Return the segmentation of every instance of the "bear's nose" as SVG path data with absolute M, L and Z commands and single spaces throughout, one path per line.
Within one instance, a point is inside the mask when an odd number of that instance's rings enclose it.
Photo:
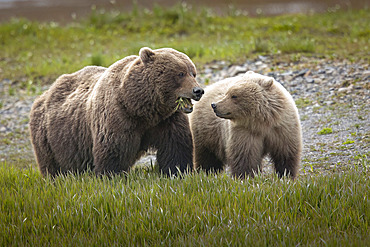
M 202 88 L 196 87 L 194 88 L 193 89 L 193 93 L 197 95 L 203 95 L 204 94 L 204 90 Z
M 198 87 L 194 87 L 192 90 L 193 92 L 194 97 L 195 95 L 195 100 L 199 100 L 202 96 L 204 94 L 204 90 L 202 88 Z
M 211 103 L 211 107 L 214 109 L 216 109 L 217 105 L 215 103 Z

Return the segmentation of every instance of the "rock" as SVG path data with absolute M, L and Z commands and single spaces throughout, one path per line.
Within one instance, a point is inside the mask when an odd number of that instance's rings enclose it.
M 294 87 L 298 86 L 298 82 L 296 81 L 292 81 L 288 84 L 292 87 Z
M 0 132 L 7 132 L 10 130 L 4 126 L 0 126 Z
M 258 59 L 259 59 L 263 61 L 265 61 L 269 58 L 268 57 L 260 55 L 259 54 Z
M 259 66 L 263 65 L 263 62 L 262 61 L 258 61 L 254 64 L 257 66 Z
M 366 79 L 370 76 L 370 70 L 367 70 L 363 72 L 362 75 L 363 78 Z
M 310 83 L 314 83 L 316 81 L 310 77 L 306 77 L 305 80 L 306 78 L 306 82 Z
M 212 74 L 212 69 L 208 68 L 207 67 L 204 71 L 205 74 Z
M 326 72 L 326 70 L 322 69 L 320 69 L 316 72 L 319 74 L 325 74 Z
M 309 69 L 306 69 L 299 71 L 296 76 L 297 77 L 304 76 L 308 71 L 309 73 Z
M 314 81 L 316 84 L 322 84 L 323 82 L 323 80 L 319 78 L 315 78 Z
M 236 66 L 231 66 L 228 71 L 228 75 L 229 73 L 230 77 L 237 76 L 239 74 L 243 74 L 247 72 L 247 68 L 242 66 L 238 66 L 238 65 Z
M 352 83 L 351 85 L 347 87 L 343 87 L 338 89 L 338 93 L 348 93 L 352 91 L 353 87 Z
M 287 71 L 281 74 L 283 76 L 292 76 L 293 74 L 294 73 L 290 70 L 288 71 Z

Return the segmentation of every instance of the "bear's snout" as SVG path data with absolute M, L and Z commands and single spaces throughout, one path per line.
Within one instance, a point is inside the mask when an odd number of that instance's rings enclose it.
M 217 116 L 221 118 L 230 119 L 231 117 L 231 112 L 224 111 L 226 110 L 223 105 L 219 105 L 218 107 L 218 103 L 221 103 L 219 102 L 216 103 L 211 103 L 211 106 L 213 110 L 216 115 Z
M 192 99 L 199 101 L 204 93 L 204 90 L 202 88 L 198 87 L 194 87 L 192 90 L 194 98 Z

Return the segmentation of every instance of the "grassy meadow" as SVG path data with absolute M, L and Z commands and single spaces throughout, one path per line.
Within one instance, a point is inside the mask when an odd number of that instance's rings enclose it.
M 187 175 L 182 178 L 169 179 L 160 176 L 153 168 L 137 169 L 128 175 L 117 176 L 112 179 L 97 179 L 92 174 L 70 175 L 53 180 L 41 177 L 39 172 L 32 168 L 22 170 L 2 163 L 0 169 L 0 246 L 207 246 L 367 246 L 370 242 L 369 228 L 370 214 L 370 190 L 369 169 L 354 169 L 345 173 L 338 173 L 327 176 L 302 177 L 293 182 L 287 179 L 279 179 L 272 175 L 265 175 L 243 181 L 235 180 L 224 174 L 216 176 L 208 176 L 203 173 Z
M 367 156 L 362 155 L 351 169 L 321 175 L 308 173 L 295 180 L 279 179 L 271 174 L 264 174 L 252 179 L 236 180 L 225 174 L 207 176 L 203 173 L 188 174 L 180 178 L 164 178 L 157 172 L 156 166 L 135 168 L 130 174 L 116 176 L 111 179 L 97 178 L 91 173 L 58 177 L 54 180 L 41 176 L 34 163 L 26 165 L 24 169 L 5 161 L 0 162 L 0 246 L 212 246 L 370 246 L 370 169 Z M 188 54 L 198 67 L 215 60 L 224 60 L 235 63 L 261 55 L 273 55 L 273 59 L 296 61 L 303 55 L 334 60 L 356 61 L 369 59 L 370 12 L 366 10 L 340 11 L 320 14 L 248 17 L 234 8 L 219 15 L 208 9 L 195 9 L 190 6 L 180 5 L 172 8 L 156 7 L 152 10 L 141 9 L 138 5 L 130 12 L 125 13 L 94 10 L 90 17 L 63 25 L 55 22 L 34 22 L 23 19 L 14 19 L 0 24 L 0 80 L 8 79 L 14 82 L 11 89 L 24 88 L 40 94 L 39 86 L 51 83 L 58 75 L 75 71 L 87 65 L 97 65 L 108 66 L 117 60 L 128 55 L 137 54 L 141 47 L 146 46 L 153 48 L 172 47 Z
M 232 62 L 243 61 L 261 54 L 284 56 L 288 59 L 299 59 L 300 55 L 324 57 L 330 59 L 347 59 L 351 61 L 361 59 L 368 59 L 370 30 L 369 25 L 370 11 L 364 10 L 305 15 L 290 15 L 252 18 L 232 9 L 219 16 L 209 9 L 194 9 L 186 4 L 167 9 L 156 7 L 151 11 L 137 7 L 131 12 L 124 13 L 95 10 L 89 18 L 64 25 L 53 22 L 33 22 L 23 19 L 16 19 L 0 24 L 0 80 L 5 78 L 22 81 L 32 81 L 35 86 L 41 82 L 51 83 L 59 74 L 72 72 L 90 64 L 107 66 L 128 55 L 137 54 L 141 47 L 146 46 L 153 48 L 171 47 L 187 53 L 198 67 L 213 60 L 226 60 Z

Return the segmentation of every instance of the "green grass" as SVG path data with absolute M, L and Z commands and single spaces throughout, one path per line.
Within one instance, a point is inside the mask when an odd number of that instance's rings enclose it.
M 295 101 L 297 108 L 303 108 L 308 106 L 312 104 L 312 101 L 310 99 L 304 98 L 300 98 L 296 100 Z
M 41 243 L 47 246 L 170 246 L 293 246 L 364 246 L 370 242 L 369 230 L 370 212 L 369 204 L 370 190 L 369 170 L 366 157 L 357 163 L 363 168 L 325 176 L 303 176 L 294 181 L 286 179 L 281 180 L 271 175 L 264 175 L 242 181 L 232 179 L 224 174 L 217 176 L 207 176 L 203 173 L 188 175 L 181 179 L 169 179 L 161 177 L 151 168 L 142 168 L 134 170 L 128 175 L 117 176 L 112 179 L 97 178 L 91 174 L 70 175 L 53 180 L 42 178 L 39 172 L 33 168 L 21 169 L 1 163 L 0 171 L 0 246 L 37 246 Z
M 0 67 L 2 71 L 0 79 L 8 78 L 14 80 L 25 78 L 32 81 L 52 82 L 60 74 L 72 72 L 91 64 L 107 66 L 127 55 L 138 54 L 139 49 L 145 45 L 153 48 L 172 47 L 188 54 L 198 66 L 214 60 L 241 61 L 263 54 L 299 58 L 300 55 L 325 57 L 329 59 L 348 59 L 352 61 L 369 58 L 369 47 L 370 29 L 368 23 L 370 13 L 367 9 L 332 13 L 267 17 L 262 16 L 254 18 L 230 11 L 219 16 L 209 9 L 195 9 L 187 5 L 178 5 L 171 8 L 162 8 L 157 6 L 150 10 L 139 7 L 130 12 L 109 12 L 96 10 L 86 19 L 63 25 L 53 22 L 34 22 L 23 19 L 16 19 L 0 24 Z
M 324 128 L 320 130 L 317 134 L 321 135 L 332 134 L 333 132 L 332 128 L 324 127 Z

